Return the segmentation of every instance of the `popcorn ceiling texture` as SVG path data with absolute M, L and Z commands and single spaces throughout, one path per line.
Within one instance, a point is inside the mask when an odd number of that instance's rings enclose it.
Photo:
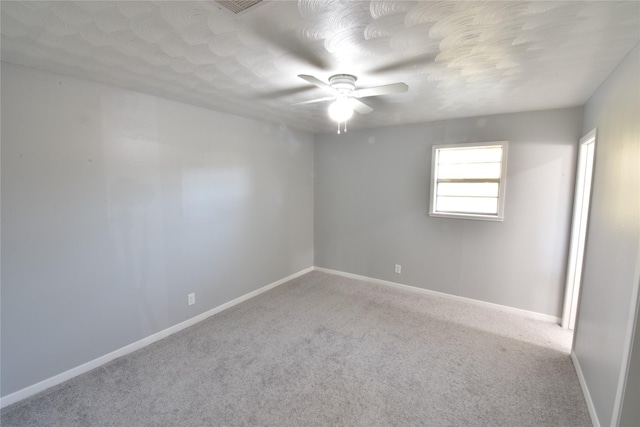
M 263 3 L 236 16 L 213 1 L 149 1 L 1 2 L 2 60 L 80 77 L 265 121 L 278 122 L 313 132 L 327 132 L 326 103 L 294 106 L 290 104 L 324 96 L 324 92 L 297 78 L 297 74 L 311 74 L 325 80 L 334 73 L 349 73 L 358 76 L 358 88 L 403 81 L 409 85 L 409 92 L 365 100 L 376 109 L 372 114 L 356 117 L 350 127 L 363 127 L 427 121 L 448 118 L 581 105 L 640 39 L 640 2 L 557 2 L 341 1 L 302 0 Z

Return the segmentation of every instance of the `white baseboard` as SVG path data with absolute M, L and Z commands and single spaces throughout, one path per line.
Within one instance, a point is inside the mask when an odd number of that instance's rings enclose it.
M 311 271 L 313 271 L 314 267 L 309 267 L 237 298 L 198 315 L 126 346 L 76 367 L 42 381 L 10 394 L 0 399 L 0 409 L 36 394 L 103 365 L 113 360 L 143 348 L 157 341 L 202 321 L 211 316 L 247 300 Z
M 269 284 L 180 323 L 175 325 L 86 363 L 8 395 L 0 399 L 0 408 L 3 408 L 103 365 L 115 359 L 131 353 L 204 320 L 213 315 L 309 272 L 314 270 L 383 285 L 427 294 L 492 308 L 539 320 L 560 323 L 559 317 L 544 314 L 482 301 L 425 289 L 398 283 L 320 267 L 309 267 L 284 278 Z M 582 391 L 586 390 L 584 385 Z M 590 406 L 590 414 L 592 410 Z
M 491 308 L 510 313 L 520 315 L 525 317 L 559 324 L 562 318 L 550 315 L 526 310 L 478 300 L 454 295 L 398 283 L 359 275 L 320 267 L 314 267 L 314 270 L 350 278 L 402 289 L 418 292 L 434 296 L 460 301 Z
M 583 374 L 578 360 L 576 355 L 573 350 L 571 353 L 571 359 L 575 369 L 586 403 L 591 420 L 594 427 L 600 427 L 600 425 L 594 405 Z

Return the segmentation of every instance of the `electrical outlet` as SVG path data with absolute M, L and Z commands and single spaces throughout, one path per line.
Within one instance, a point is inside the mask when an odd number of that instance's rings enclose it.
M 190 293 L 192 294 L 188 294 L 188 305 L 192 305 L 195 304 L 195 293 Z
M 401 274 L 401 265 L 397 264 L 395 264 L 395 273 L 397 274 Z

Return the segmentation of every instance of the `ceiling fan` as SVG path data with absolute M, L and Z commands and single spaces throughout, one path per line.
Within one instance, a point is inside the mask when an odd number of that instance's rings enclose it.
M 297 76 L 331 94 L 330 96 L 301 102 L 292 105 L 301 105 L 334 100 L 328 110 L 329 115 L 334 121 L 338 122 L 338 134 L 340 134 L 340 124 L 344 122 L 344 130 L 346 133 L 346 126 L 348 119 L 352 117 L 354 110 L 360 114 L 367 114 L 374 110 L 359 99 L 362 98 L 407 92 L 408 88 L 406 84 L 401 82 L 367 88 L 356 89 L 356 85 L 357 77 L 349 74 L 337 74 L 329 77 L 328 84 L 313 76 L 301 74 Z
M 298 77 L 328 92 L 330 96 L 292 104 L 299 105 L 328 101 L 334 101 L 329 108 L 329 114 L 332 119 L 338 122 L 338 133 L 340 133 L 340 126 L 342 122 L 346 132 L 346 122 L 353 115 L 353 111 L 363 114 L 367 114 L 374 110 L 359 99 L 362 98 L 408 92 L 408 85 L 402 82 L 367 88 L 356 89 L 357 76 L 349 74 L 337 74 L 330 76 L 327 83 L 311 75 L 300 74 Z M 269 44 L 279 47 L 293 57 L 318 69 L 326 71 L 331 70 L 335 64 L 325 50 L 314 50 L 304 43 L 291 31 L 281 31 L 266 21 L 261 21 L 259 25 L 254 25 L 251 30 L 261 39 L 266 40 Z M 407 69 L 414 69 L 428 65 L 436 61 L 437 52 L 426 52 L 408 58 L 398 59 L 385 58 L 374 68 L 367 70 L 367 74 L 376 74 L 394 72 Z M 308 89 L 303 87 L 285 89 L 264 95 L 270 98 L 282 96 L 288 96 L 299 93 Z

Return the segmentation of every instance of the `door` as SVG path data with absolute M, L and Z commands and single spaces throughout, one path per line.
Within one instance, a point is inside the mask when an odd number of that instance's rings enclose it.
M 564 307 L 562 321 L 562 327 L 574 330 L 579 296 L 588 219 L 596 139 L 596 130 L 594 129 L 580 140 L 575 189 L 574 207 L 567 273 Z

